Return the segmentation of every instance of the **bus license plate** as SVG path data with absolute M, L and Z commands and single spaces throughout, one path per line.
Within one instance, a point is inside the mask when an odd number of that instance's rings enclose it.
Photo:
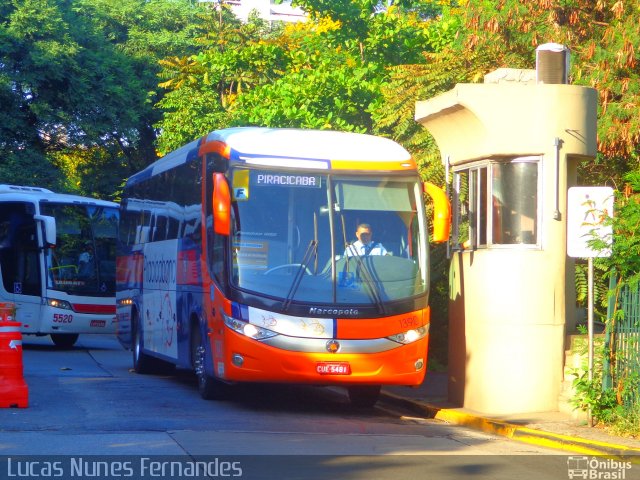
M 350 375 L 351 373 L 350 364 L 345 362 L 318 362 L 316 365 L 316 370 L 318 374 L 323 375 Z

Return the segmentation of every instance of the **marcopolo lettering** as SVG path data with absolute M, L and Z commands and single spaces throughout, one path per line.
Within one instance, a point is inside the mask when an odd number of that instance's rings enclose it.
M 262 173 L 257 175 L 256 180 L 256 185 L 271 186 L 284 186 L 307 187 L 320 187 L 320 180 L 318 176 L 298 175 L 276 174 L 266 174 Z
M 325 307 L 326 308 L 311 307 L 309 310 L 309 314 L 314 315 L 322 315 L 345 316 L 355 316 L 359 313 L 358 309 L 352 308 L 343 309 L 339 308 Z

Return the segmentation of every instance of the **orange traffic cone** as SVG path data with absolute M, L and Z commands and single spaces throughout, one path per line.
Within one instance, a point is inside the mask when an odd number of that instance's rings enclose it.
M 4 408 L 9 407 L 27 408 L 28 404 L 28 388 L 23 377 L 22 346 L 22 338 L 20 330 L 21 323 L 12 321 L 0 321 L 0 407 Z
M 10 302 L 0 302 L 0 322 L 5 321 L 15 321 L 15 304 Z

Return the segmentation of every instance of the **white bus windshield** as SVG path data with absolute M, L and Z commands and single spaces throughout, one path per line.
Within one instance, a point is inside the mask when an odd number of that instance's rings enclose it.
M 56 246 L 47 250 L 46 262 L 47 274 L 47 288 L 77 294 L 99 296 L 111 296 L 115 294 L 115 243 L 118 219 L 118 208 L 63 203 L 41 202 L 40 209 L 43 215 L 56 217 Z
M 428 287 L 426 265 L 427 248 L 421 184 L 417 176 L 365 175 L 353 176 L 332 174 L 277 172 L 238 168 L 232 172 L 232 196 L 234 216 L 232 230 L 232 282 L 238 288 L 292 302 L 347 304 L 375 304 L 408 298 L 426 293 Z M 356 231 L 368 228 L 373 239 L 365 248 L 357 242 Z

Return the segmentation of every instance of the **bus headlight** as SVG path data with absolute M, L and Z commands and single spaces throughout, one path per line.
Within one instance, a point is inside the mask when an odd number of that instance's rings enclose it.
M 49 306 L 56 308 L 64 309 L 73 310 L 72 306 L 68 301 L 55 299 L 53 298 L 46 298 L 46 304 Z
M 389 339 L 402 344 L 409 344 L 419 340 L 425 337 L 428 333 L 428 326 L 423 326 L 416 329 L 412 329 L 405 332 L 389 336 Z
M 238 333 L 256 340 L 261 340 L 272 337 L 278 334 L 275 332 L 241 320 L 223 314 L 225 325 Z

